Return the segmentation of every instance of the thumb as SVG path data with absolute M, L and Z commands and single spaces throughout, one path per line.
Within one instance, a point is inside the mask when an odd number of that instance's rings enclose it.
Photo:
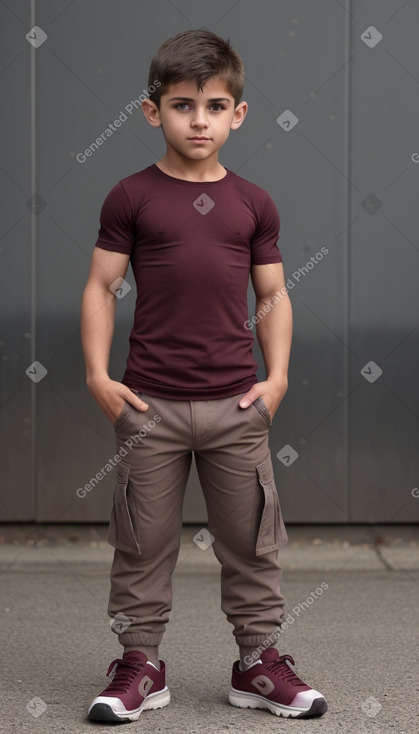
M 148 410 L 149 406 L 146 402 L 137 397 L 136 402 L 136 407 L 141 410 L 144 411 Z
M 239 406 L 243 408 L 246 408 L 250 406 L 258 396 L 257 392 L 253 386 L 242 398 L 239 402 Z
M 145 401 L 141 400 L 141 398 L 133 391 L 129 390 L 129 394 L 126 396 L 126 400 L 132 404 L 136 409 L 143 411 L 148 410 L 149 406 Z

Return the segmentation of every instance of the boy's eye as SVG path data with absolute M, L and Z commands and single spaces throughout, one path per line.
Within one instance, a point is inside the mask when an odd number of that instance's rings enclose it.
M 223 105 L 219 103 L 212 103 L 209 108 L 218 108 L 214 111 L 218 111 L 222 109 L 225 109 L 224 105 Z M 179 109 L 180 110 L 189 107 L 188 103 L 177 103 L 174 107 L 175 109 Z

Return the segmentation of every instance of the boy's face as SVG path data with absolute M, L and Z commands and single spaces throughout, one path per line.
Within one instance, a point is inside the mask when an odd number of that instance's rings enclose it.
M 155 127 L 162 126 L 167 146 L 174 149 L 181 155 L 191 160 L 205 160 L 218 151 L 227 140 L 231 129 L 237 129 L 242 123 L 247 112 L 247 102 L 241 102 L 235 108 L 234 99 L 222 80 L 215 77 L 208 80 L 199 92 L 195 81 L 184 81 L 170 85 L 167 93 L 161 96 L 160 111 L 155 103 L 148 99 L 141 104 L 147 120 Z

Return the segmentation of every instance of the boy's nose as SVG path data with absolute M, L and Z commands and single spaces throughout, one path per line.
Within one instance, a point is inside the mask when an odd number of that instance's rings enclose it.
M 197 111 L 194 116 L 192 122 L 192 126 L 204 127 L 208 127 L 208 122 L 205 114 L 206 113 Z

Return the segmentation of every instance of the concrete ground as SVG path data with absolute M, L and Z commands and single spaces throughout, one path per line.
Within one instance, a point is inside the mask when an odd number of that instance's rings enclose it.
M 223 734 L 227 731 L 254 734 L 277 731 L 326 734 L 373 733 L 413 734 L 419 731 L 418 707 L 419 535 L 417 526 L 287 526 L 289 543 L 279 551 L 283 568 L 282 585 L 289 625 L 276 645 L 281 652 L 293 655 L 298 675 L 324 694 L 330 709 L 321 719 L 281 719 L 265 711 L 234 708 L 227 700 L 232 665 L 238 653 L 231 627 L 220 610 L 219 565 L 210 547 L 204 551 L 192 540 L 202 527 L 186 525 L 173 582 L 174 602 L 170 620 L 159 653 L 166 663 L 171 702 L 166 708 L 144 712 L 138 721 L 127 725 L 132 732 L 182 734 Z M 113 549 L 106 544 L 106 526 L 60 526 L 0 525 L 1 638 L 1 732 L 79 733 L 108 731 L 113 725 L 96 724 L 86 719 L 87 704 L 107 685 L 106 670 L 111 660 L 123 652 L 107 618 L 108 578 Z M 323 582 L 323 593 L 316 592 Z

